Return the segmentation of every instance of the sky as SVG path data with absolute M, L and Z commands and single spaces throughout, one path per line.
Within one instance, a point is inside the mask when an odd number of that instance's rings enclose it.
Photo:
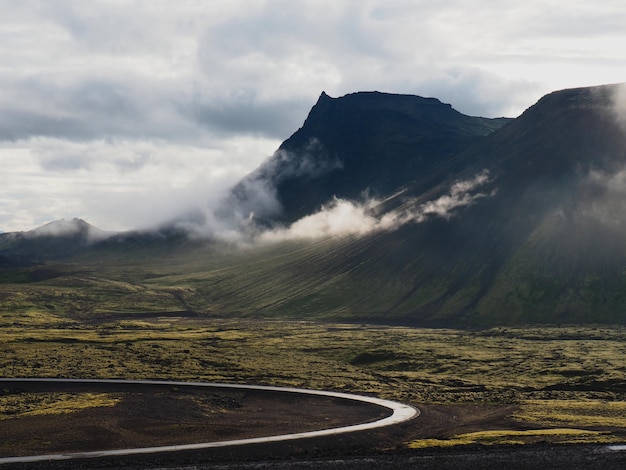
M 105 230 L 125 230 L 150 227 L 196 207 L 211 207 L 241 178 L 256 168 L 299 128 L 322 91 L 334 97 L 357 91 L 377 91 L 435 97 L 468 115 L 515 117 L 552 90 L 626 81 L 626 5 L 623 1 L 485 0 L 165 0 L 0 0 L 0 232 L 30 230 L 52 220 L 80 217 Z

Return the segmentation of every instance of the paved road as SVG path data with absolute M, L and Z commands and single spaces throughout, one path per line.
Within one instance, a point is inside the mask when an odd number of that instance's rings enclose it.
M 36 378 L 26 379 L 0 378 L 0 385 L 5 384 L 16 386 L 27 383 L 63 383 L 104 385 L 109 384 L 116 384 L 130 387 L 139 385 L 143 386 L 148 385 L 226 389 L 242 389 L 324 396 L 362 402 L 377 405 L 388 409 L 392 412 L 390 416 L 372 422 L 322 430 L 263 437 L 226 441 L 153 447 L 74 453 L 56 454 L 21 457 L 0 458 L 0 464 L 23 463 L 84 458 L 123 456 L 206 449 L 210 448 L 276 442 L 325 436 L 368 430 L 405 422 L 419 415 L 419 409 L 403 404 L 378 398 L 337 392 L 267 386 L 242 385 L 195 382 L 185 382 L 150 380 L 129 380 L 113 379 L 109 380 L 91 379 L 40 379 Z

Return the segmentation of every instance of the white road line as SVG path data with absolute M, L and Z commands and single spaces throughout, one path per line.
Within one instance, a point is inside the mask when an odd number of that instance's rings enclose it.
M 94 379 L 30 378 L 0 378 L 0 384 L 7 383 L 22 383 L 27 382 L 50 383 L 101 384 L 142 385 L 156 385 L 234 389 L 241 389 L 292 393 L 325 396 L 368 403 L 384 407 L 392 411 L 391 415 L 373 422 L 307 432 L 225 441 L 140 448 L 75 453 L 55 454 L 33 456 L 0 458 L 0 464 L 17 463 L 25 463 L 43 461 L 119 456 L 206 449 L 212 448 L 284 441 L 340 434 L 373 429 L 401 423 L 419 416 L 420 412 L 417 408 L 396 402 L 373 397 L 337 392 L 267 386 L 244 385 L 194 382 L 188 382 L 153 380 Z
M 607 448 L 612 451 L 626 451 L 626 445 L 608 445 Z

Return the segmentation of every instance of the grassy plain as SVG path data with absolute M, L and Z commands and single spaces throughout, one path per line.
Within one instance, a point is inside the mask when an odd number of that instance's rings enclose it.
M 311 321 L 299 309 L 321 312 L 329 306 L 314 305 L 315 289 L 330 289 L 327 285 L 313 286 L 305 293 L 294 275 L 298 270 L 285 255 L 269 249 L 262 255 L 263 263 L 251 256 L 238 258 L 241 263 L 221 263 L 219 255 L 198 261 L 173 257 L 137 268 L 132 259 L 127 262 L 48 266 L 3 272 L 0 281 L 0 375 L 6 377 L 50 377 L 190 380 L 294 386 L 369 394 L 417 404 L 481 404 L 513 406 L 517 430 L 568 429 L 566 433 L 523 434 L 513 439 L 531 442 L 538 439 L 588 441 L 623 439 L 626 432 L 626 326 L 503 327 L 480 330 L 429 329 L 350 323 Z M 18 396 L 0 395 L 0 413 L 71 411 L 68 397 L 61 394 L 35 397 L 24 394 Z M 280 287 L 282 299 L 294 299 L 292 320 L 279 319 L 272 315 L 272 293 L 264 291 L 264 285 L 246 285 L 246 273 L 259 269 L 266 283 Z M 76 406 L 114 406 L 115 395 L 75 398 Z M 492 435 L 462 435 L 455 443 L 497 441 Z M 509 443 L 511 429 L 504 429 L 500 441 Z M 310 248 L 293 245 L 294 251 Z
M 625 328 L 611 327 L 501 328 L 479 331 L 444 330 L 353 324 L 326 324 L 313 322 L 242 319 L 159 317 L 134 319 L 130 317 L 94 322 L 75 320 L 45 312 L 4 312 L 0 317 L 0 375 L 7 377 L 54 377 L 194 380 L 281 385 L 364 393 L 414 403 L 516 405 L 512 418 L 529 429 L 569 429 L 561 432 L 519 433 L 512 438 L 509 430 L 502 430 L 500 442 L 548 440 L 561 442 L 564 435 L 576 441 L 610 441 L 623 439 L 626 429 Z M 71 411 L 70 400 L 63 394 L 34 397 L 9 395 L 0 398 L 0 413 L 45 412 Z M 115 396 L 87 396 L 74 401 L 76 407 L 114 405 Z M 493 434 L 487 435 L 458 435 L 448 443 L 497 442 Z M 436 441 L 411 445 L 439 445 Z

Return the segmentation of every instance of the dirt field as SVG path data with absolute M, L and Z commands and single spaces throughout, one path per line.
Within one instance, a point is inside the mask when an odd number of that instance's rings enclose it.
M 50 391 L 80 393 L 91 391 L 105 392 L 120 398 L 116 406 L 89 409 L 71 414 L 35 416 L 0 421 L 1 456 L 29 455 L 217 441 L 312 430 L 371 421 L 387 415 L 388 411 L 375 406 L 322 397 L 256 391 L 204 390 L 150 386 L 134 387 L 132 392 L 119 386 L 68 384 L 31 384 L 5 393 Z M 585 463 L 584 468 L 611 468 L 626 461 L 620 453 L 601 452 L 591 446 L 554 446 L 496 447 L 488 450 L 475 446 L 462 449 L 407 451 L 404 442 L 421 438 L 443 438 L 466 432 L 503 428 L 512 429 L 517 425 L 508 418 L 513 409 L 509 406 L 465 405 L 436 406 L 419 406 L 422 414 L 412 421 L 388 428 L 337 436 L 289 442 L 147 456 L 5 465 L 1 468 L 99 468 L 202 469 L 209 468 L 256 469 L 335 468 L 339 469 L 394 468 L 495 468 L 514 463 L 516 468 L 534 468 L 538 461 L 549 464 L 543 468 L 580 468 L 577 464 Z
M 7 389 L 2 393 L 23 396 L 27 393 L 61 392 L 66 393 L 106 392 L 107 396 L 118 400 L 114 406 L 95 407 L 71 413 L 30 416 L 0 420 L 0 457 L 91 451 L 113 449 L 172 445 L 240 439 L 323 429 L 377 420 L 390 414 L 382 407 L 327 397 L 259 391 L 255 390 L 204 389 L 164 386 L 129 386 L 111 385 L 22 383 L 12 389 Z

